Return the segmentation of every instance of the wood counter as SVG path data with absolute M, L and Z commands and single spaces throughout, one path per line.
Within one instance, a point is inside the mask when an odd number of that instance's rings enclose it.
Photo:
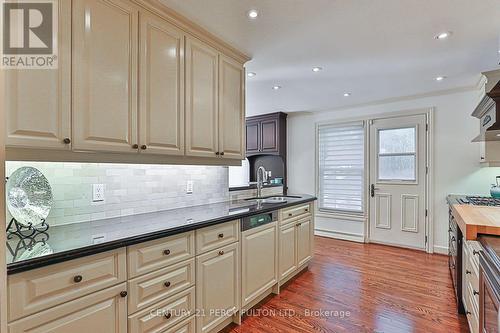
M 454 204 L 452 207 L 452 213 L 466 240 L 476 240 L 478 235 L 478 234 L 499 235 L 500 237 L 500 207 L 466 205 Z

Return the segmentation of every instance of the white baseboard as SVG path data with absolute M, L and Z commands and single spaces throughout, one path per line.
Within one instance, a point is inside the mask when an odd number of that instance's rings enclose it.
M 447 246 L 442 246 L 434 245 L 433 247 L 434 253 L 448 255 L 448 252 L 449 250 Z
M 364 243 L 364 236 L 361 234 L 342 232 L 332 230 L 316 229 L 315 229 L 314 233 L 315 235 L 325 237 L 337 239 L 351 241 L 362 243 Z

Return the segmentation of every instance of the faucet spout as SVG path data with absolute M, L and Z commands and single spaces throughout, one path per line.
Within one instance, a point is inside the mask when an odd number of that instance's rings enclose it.
M 260 166 L 257 170 L 256 174 L 257 182 L 257 197 L 261 199 L 262 193 L 263 184 L 266 179 L 266 171 L 264 167 L 262 166 Z

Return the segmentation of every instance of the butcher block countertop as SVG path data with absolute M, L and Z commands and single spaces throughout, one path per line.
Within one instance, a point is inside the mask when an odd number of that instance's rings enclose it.
M 464 236 L 468 240 L 476 240 L 479 234 L 496 235 L 500 236 L 500 207 L 479 206 L 460 204 L 451 204 L 453 215 Z

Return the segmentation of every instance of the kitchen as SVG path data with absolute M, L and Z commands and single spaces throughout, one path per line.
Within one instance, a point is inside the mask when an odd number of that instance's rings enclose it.
M 0 256 L 0 332 L 8 332 L 282 332 L 499 332 L 500 268 L 500 184 L 490 185 L 500 178 L 500 35 L 500 7 L 495 0 L 477 2 L 440 0 L 424 6 L 420 1 L 382 0 L 376 7 L 365 1 L 293 1 L 105 0 L 2 1 L 4 38 L 0 76 L 0 174 L 7 179 L 0 191 L 0 211 L 6 232 L 0 239 L 5 245 Z

